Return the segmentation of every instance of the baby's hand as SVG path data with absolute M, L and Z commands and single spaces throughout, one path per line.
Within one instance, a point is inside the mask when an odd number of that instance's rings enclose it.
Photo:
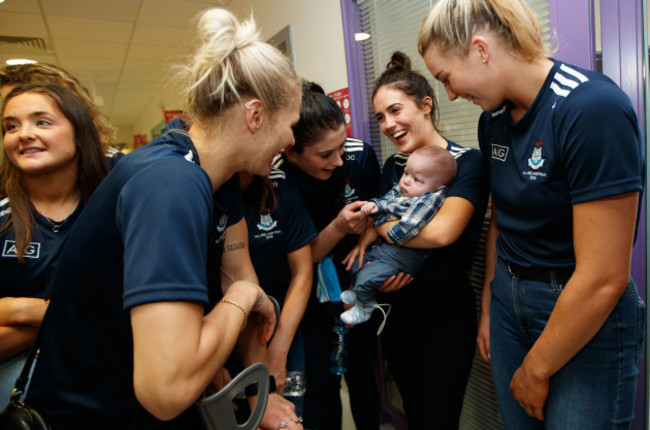
M 376 203 L 372 202 L 368 202 L 362 206 L 361 209 L 362 212 L 367 215 L 371 215 L 377 213 L 378 211 L 378 207 Z

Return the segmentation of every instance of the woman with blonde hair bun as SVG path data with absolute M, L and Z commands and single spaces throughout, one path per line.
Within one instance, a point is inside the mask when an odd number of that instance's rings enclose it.
M 51 303 L 42 325 L 41 353 L 34 370 L 27 401 L 44 415 L 54 430 L 90 428 L 186 429 L 198 428 L 196 410 L 189 407 L 214 380 L 236 344 L 244 360 L 264 352 L 277 320 L 272 304 L 258 284 L 248 256 L 245 228 L 236 172 L 242 171 L 265 176 L 270 173 L 273 158 L 294 142 L 291 126 L 298 121 L 301 96 L 300 81 L 288 60 L 278 50 L 259 40 L 252 20 L 240 24 L 229 11 L 212 8 L 202 13 L 198 24 L 199 38 L 196 51 L 178 75 L 184 82 L 188 123 L 173 121 L 162 136 L 124 157 L 104 180 L 81 214 L 62 254 L 52 290 Z M 276 422 L 263 424 L 263 428 L 303 428 L 289 407 Z M 214 290 L 220 282 L 223 293 Z
M 609 77 L 547 57 L 539 22 L 523 0 L 440 0 L 430 11 L 420 31 L 419 49 L 431 74 L 443 84 L 451 101 L 461 96 L 484 109 L 479 122 L 478 136 L 481 149 L 489 163 L 492 215 L 487 242 L 487 256 L 482 311 L 478 337 L 479 352 L 491 365 L 497 396 L 506 429 L 620 429 L 629 428 L 632 421 L 638 361 L 643 350 L 645 306 L 630 275 L 631 258 L 644 182 L 644 168 L 641 135 L 631 101 Z

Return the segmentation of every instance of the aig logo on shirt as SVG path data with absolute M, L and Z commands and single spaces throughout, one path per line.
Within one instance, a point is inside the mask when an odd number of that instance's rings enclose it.
M 505 162 L 509 151 L 508 147 L 492 143 L 491 146 L 492 150 L 492 154 L 490 158 Z
M 16 246 L 16 242 L 12 240 L 5 240 L 3 248 L 2 257 L 18 257 L 18 254 Z M 32 258 L 36 259 L 39 258 L 41 244 L 34 242 L 30 242 L 25 249 L 24 258 Z

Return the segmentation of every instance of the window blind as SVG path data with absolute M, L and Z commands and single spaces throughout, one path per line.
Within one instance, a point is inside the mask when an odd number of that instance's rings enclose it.
M 363 118 L 370 126 L 370 141 L 381 156 L 382 164 L 397 148 L 381 133 L 374 115 L 371 98 L 375 80 L 383 71 L 393 52 L 399 50 L 406 53 L 412 59 L 412 68 L 427 78 L 434 89 L 439 108 L 439 128 L 443 136 L 461 145 L 478 148 L 477 133 L 478 118 L 481 112 L 480 108 L 465 100 L 449 101 L 444 86 L 432 78 L 417 50 L 417 38 L 421 24 L 428 11 L 438 0 L 356 0 L 361 30 L 371 35 L 370 39 L 356 44 L 362 64 L 357 65 L 362 74 L 360 81 L 365 83 L 365 89 L 368 118 Z M 502 429 L 503 425 L 499 412 L 489 366 L 476 352 L 466 392 L 460 424 L 461 429 L 475 429 L 479 430 Z M 484 223 L 483 233 L 478 243 L 470 276 L 476 298 L 477 314 L 480 314 L 480 304 L 484 275 L 484 254 L 485 239 L 489 216 Z M 550 43 L 548 0 L 526 0 L 542 24 L 546 44 Z M 388 399 L 393 406 L 400 399 Z M 392 378 L 386 377 L 389 384 Z

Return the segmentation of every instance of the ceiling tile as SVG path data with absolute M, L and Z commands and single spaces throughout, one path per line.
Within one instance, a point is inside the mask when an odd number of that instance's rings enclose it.
M 54 39 L 61 38 L 61 39 L 80 40 L 119 42 L 129 42 L 134 23 L 103 20 L 75 18 L 55 16 L 48 15 L 47 20 L 50 28 L 51 34 Z
M 132 43 L 129 48 L 127 55 L 127 59 L 154 60 L 167 62 L 179 58 L 179 53 L 167 46 L 152 45 L 148 45 Z
M 118 91 L 126 93 L 133 93 L 139 91 L 143 91 L 145 92 L 158 90 L 161 84 L 157 82 L 142 83 L 142 82 L 131 81 L 124 79 L 122 79 L 119 84 L 119 89 Z
M 8 0 L 1 4 L 0 5 L 0 12 L 10 12 L 33 13 L 40 14 L 41 12 L 38 2 L 38 0 Z
M 0 15 L 0 34 L 7 36 L 30 37 L 48 38 L 50 36 L 47 31 L 45 23 L 41 15 L 28 13 L 22 13 L 2 12 Z
M 133 59 L 129 59 L 125 61 L 123 68 L 124 72 L 135 71 L 153 72 L 156 73 L 163 69 L 162 64 L 160 60 L 157 61 L 149 60 Z
M 64 39 L 56 39 L 56 54 L 62 57 L 77 57 L 90 58 L 100 56 L 103 58 L 118 59 L 124 59 L 128 47 L 128 43 L 89 41 L 85 41 Z
M 100 1 L 78 0 L 40 0 L 45 14 L 55 16 L 86 18 L 132 22 L 136 19 L 140 5 L 140 0 L 120 0 Z
M 120 71 L 116 70 L 111 71 L 105 70 L 98 71 L 84 70 L 80 70 L 74 69 L 74 73 L 81 81 L 85 80 L 93 82 L 97 84 L 100 83 L 111 83 L 115 84 L 119 81 L 120 77 Z M 67 67 L 66 70 L 73 70 Z
M 159 85 L 163 82 L 166 75 L 165 70 L 148 71 L 133 70 L 129 71 L 123 71 L 121 77 L 123 79 L 132 82 L 149 83 L 153 82 Z
M 147 24 L 167 26 L 183 27 L 187 28 L 193 26 L 193 21 L 199 12 L 206 9 L 208 5 L 202 3 L 190 2 L 182 2 L 178 0 L 142 0 L 142 5 L 138 19 L 138 24 Z
M 113 0 L 109 2 L 97 0 L 6 0 L 0 7 L 0 36 L 43 38 L 46 49 L 25 44 L 0 43 L 0 63 L 9 58 L 25 57 L 41 62 L 59 65 L 79 79 L 116 125 L 131 126 L 152 103 L 178 105 L 179 92 L 168 79 L 170 66 L 182 61 L 182 56 L 187 54 L 195 16 L 204 9 L 227 4 L 226 0 Z
M 82 73 L 85 71 L 106 71 L 119 72 L 122 68 L 122 62 L 114 59 L 96 58 L 63 57 L 60 57 L 60 65 L 70 70 L 78 70 L 78 73 Z
M 136 44 L 160 45 L 178 48 L 187 42 L 190 33 L 189 29 L 179 27 L 161 26 L 142 24 L 136 26 L 133 37 L 132 42 Z

